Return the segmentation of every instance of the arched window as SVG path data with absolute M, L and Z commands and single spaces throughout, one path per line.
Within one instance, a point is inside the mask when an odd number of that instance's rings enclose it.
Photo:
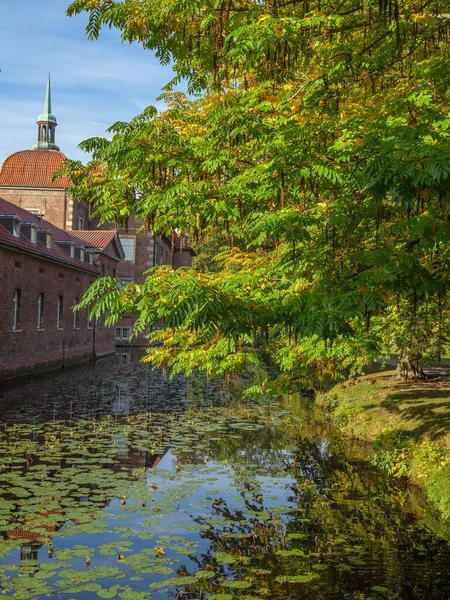
M 42 141 L 46 141 L 47 137 L 47 129 L 45 125 L 43 126 L 42 127 L 42 138 L 41 136 Z

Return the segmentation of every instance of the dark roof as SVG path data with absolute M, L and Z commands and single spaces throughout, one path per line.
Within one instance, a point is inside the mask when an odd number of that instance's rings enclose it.
M 66 157 L 62 152 L 54 150 L 23 150 L 15 153 L 6 158 L 0 171 L 0 186 L 22 187 L 67 188 L 72 186 L 69 177 L 60 177 L 52 181 L 54 174 L 62 167 Z
M 99 274 L 98 268 L 86 261 L 81 261 L 76 258 L 71 258 L 57 242 L 62 241 L 72 242 L 78 246 L 86 247 L 83 241 L 74 235 L 55 226 L 49 222 L 1 198 L 0 199 L 0 215 L 14 215 L 20 218 L 22 222 L 34 223 L 40 229 L 48 230 L 52 235 L 52 243 L 51 248 L 48 248 L 38 240 L 34 243 L 22 234 L 17 239 L 4 225 L 0 224 L 0 245 L 8 246 L 13 248 L 76 268 L 91 272 L 94 276 Z
M 180 236 L 176 235 L 174 241 L 174 252 L 186 252 L 190 253 L 192 257 L 196 256 L 196 251 L 185 243 L 181 249 L 181 240 Z M 161 234 L 161 240 L 165 242 L 171 249 L 172 247 L 172 239 L 167 236 Z

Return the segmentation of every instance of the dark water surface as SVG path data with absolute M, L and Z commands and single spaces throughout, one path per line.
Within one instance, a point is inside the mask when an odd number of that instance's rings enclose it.
M 178 377 L 171 383 L 139 362 L 137 354 L 125 352 L 94 366 L 64 371 L 1 389 L 0 403 L 0 594 L 21 599 L 53 597 L 65 600 L 82 598 L 252 600 L 402 599 L 445 600 L 450 599 L 450 545 L 428 529 L 408 489 L 399 481 L 390 482 L 369 465 L 364 447 L 340 437 L 325 424 L 317 421 L 306 400 L 295 398 L 260 404 L 236 399 L 223 384 L 212 384 L 199 377 L 190 382 Z

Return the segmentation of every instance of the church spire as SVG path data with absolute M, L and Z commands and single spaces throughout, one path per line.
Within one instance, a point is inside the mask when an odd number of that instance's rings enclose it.
M 57 125 L 56 117 L 51 112 L 51 88 L 50 75 L 49 73 L 44 105 L 44 109 L 42 114 L 38 116 L 37 125 L 38 123 L 38 142 L 33 145 L 33 149 L 59 150 L 59 147 L 55 143 L 55 129 Z

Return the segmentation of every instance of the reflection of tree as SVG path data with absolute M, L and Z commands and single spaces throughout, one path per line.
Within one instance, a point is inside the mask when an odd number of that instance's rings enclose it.
M 208 442 L 207 458 L 220 462 L 231 460 L 235 469 L 240 465 L 245 466 L 252 463 L 258 466 L 262 473 L 271 476 L 282 476 L 290 464 L 290 453 L 286 451 L 286 438 L 281 430 L 273 430 L 265 427 L 254 431 L 239 430 L 239 437 L 235 438 L 228 435 L 221 436 L 220 440 Z
M 242 505 L 238 510 L 222 498 L 216 499 L 208 517 L 194 519 L 201 524 L 209 523 L 209 529 L 201 531 L 201 536 L 210 543 L 207 552 L 193 558 L 198 570 L 215 568 L 215 577 L 201 584 L 207 592 L 229 592 L 223 584 L 223 579 L 235 578 L 252 582 L 251 595 L 283 600 L 300 598 L 323 600 L 330 599 L 378 597 L 373 590 L 381 586 L 380 597 L 425 600 L 447 600 L 450 593 L 450 579 L 449 550 L 446 542 L 433 537 L 414 521 L 413 517 L 405 508 L 405 492 L 385 481 L 384 476 L 361 460 L 361 450 L 353 452 L 336 439 L 327 447 L 317 438 L 296 436 L 297 445 L 290 461 L 280 452 L 279 439 L 262 432 L 244 432 L 239 445 L 242 452 L 237 452 L 236 440 L 224 437 L 221 444 L 209 443 L 208 457 L 220 460 L 227 459 L 241 493 Z M 245 461 L 256 462 L 260 465 L 278 464 L 278 477 L 288 469 L 295 480 L 291 500 L 297 501 L 297 509 L 282 519 L 266 507 L 266 501 L 257 481 L 251 477 L 245 478 Z M 318 575 L 309 582 L 300 584 L 276 582 L 275 577 L 289 577 L 309 574 Z M 229 555 L 231 564 L 224 565 L 213 558 L 216 551 Z M 293 552 L 292 556 L 277 553 L 286 550 Z M 256 441 L 258 434 L 262 444 L 258 447 Z M 263 448 L 269 445 L 268 458 Z

